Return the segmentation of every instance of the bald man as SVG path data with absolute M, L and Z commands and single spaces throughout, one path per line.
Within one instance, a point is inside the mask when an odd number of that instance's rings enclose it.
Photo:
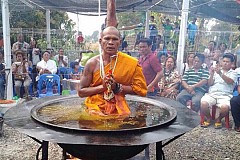
M 91 114 L 104 115 L 130 115 L 130 110 L 125 99 L 125 94 L 136 94 L 142 96 L 146 96 L 147 90 L 145 79 L 143 74 L 142 69 L 139 65 L 137 59 L 131 57 L 121 52 L 118 52 L 118 48 L 121 43 L 119 31 L 114 27 L 111 26 L 104 29 L 99 40 L 102 50 L 102 63 L 105 71 L 100 71 L 100 55 L 94 57 L 89 60 L 86 64 L 80 83 L 80 87 L 78 93 L 79 97 L 86 97 L 85 104 L 89 113 Z M 105 72 L 105 76 L 101 73 Z

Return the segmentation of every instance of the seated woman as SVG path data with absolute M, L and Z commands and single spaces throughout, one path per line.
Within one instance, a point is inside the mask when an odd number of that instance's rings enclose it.
M 195 54 L 194 52 L 189 52 L 186 60 L 186 63 L 184 63 L 184 67 L 182 72 L 182 76 L 185 72 L 186 71 L 187 71 L 192 68 L 193 68 L 193 62 Z
M 179 92 L 178 88 L 180 83 L 180 77 L 177 71 L 175 70 L 176 64 L 174 57 L 170 56 L 168 58 L 167 56 L 165 63 L 162 73 L 162 77 L 159 83 L 158 84 L 160 90 L 159 93 L 160 96 L 169 98 L 174 99 L 176 99 L 176 97 Z
M 19 50 L 15 52 L 16 54 L 16 63 L 15 61 L 12 65 L 12 72 L 14 77 L 15 89 L 17 96 L 20 97 L 20 87 L 24 84 L 25 96 L 28 100 L 29 93 L 29 89 L 28 88 L 32 80 L 31 79 L 28 72 L 29 68 L 29 65 L 26 59 L 24 59 L 24 51 L 20 50 Z
M 157 56 L 158 56 L 159 61 L 163 67 L 164 67 L 167 56 L 166 54 L 159 52 Z

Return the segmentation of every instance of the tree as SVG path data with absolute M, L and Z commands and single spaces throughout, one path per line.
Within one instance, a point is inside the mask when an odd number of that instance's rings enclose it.
M 34 36 L 37 40 L 38 39 L 42 48 L 46 48 L 46 44 L 42 38 L 46 39 L 46 32 L 40 33 L 39 34 L 39 29 L 46 29 L 46 21 L 45 10 L 31 10 L 29 11 L 12 11 L 10 14 L 10 28 L 22 28 L 22 30 L 31 29 L 32 29 L 32 35 L 25 35 L 25 37 L 26 41 L 30 41 L 30 36 Z M 70 19 L 69 18 L 67 13 L 62 11 L 51 11 L 51 15 L 50 24 L 51 29 L 56 29 L 56 32 L 52 33 L 52 44 L 58 43 L 59 45 L 63 47 L 68 48 L 70 44 L 74 44 L 75 42 L 74 33 L 73 29 L 76 24 Z M 17 40 L 16 39 L 17 35 L 12 33 L 11 37 L 11 41 L 12 43 Z M 2 24 L 2 21 L 0 21 L 0 24 Z M 35 32 L 38 30 L 38 33 Z
M 134 12 L 128 13 L 130 12 L 126 12 L 122 13 L 118 13 L 117 15 L 118 23 L 118 27 L 121 28 L 123 26 L 129 26 L 141 23 L 143 23 L 144 25 L 145 21 L 145 12 Z
M 23 11 L 25 12 L 19 11 L 12 11 L 10 14 L 10 27 L 13 28 L 30 28 L 45 29 L 46 27 L 46 22 L 45 11 L 39 10 L 33 10 L 29 11 Z M 50 24 L 52 29 L 61 29 L 66 28 L 68 27 L 73 28 L 75 24 L 72 20 L 70 20 L 66 12 L 58 11 L 51 11 L 51 19 Z
M 237 25 L 229 24 L 231 23 L 216 20 L 215 26 L 214 24 L 211 28 L 211 31 L 214 31 L 217 38 L 216 40 L 219 42 L 226 42 L 224 43 L 228 44 L 229 48 L 232 49 L 230 48 L 235 48 L 238 43 L 237 37 L 239 36 L 238 30 L 238 26 Z
M 93 40 L 93 42 L 97 42 L 98 40 L 99 31 L 94 31 L 92 35 L 91 36 L 91 40 Z

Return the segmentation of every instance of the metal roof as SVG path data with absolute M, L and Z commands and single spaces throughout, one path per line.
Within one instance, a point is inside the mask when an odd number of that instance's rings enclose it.
M 25 10 L 33 8 L 43 9 L 58 10 L 88 15 L 98 15 L 98 6 L 99 0 L 9 0 L 10 10 Z M 235 24 L 240 24 L 240 4 L 235 0 L 190 0 L 189 12 L 190 16 L 198 17 L 215 18 L 223 21 L 228 22 Z M 116 0 L 116 12 L 121 12 L 144 11 L 149 10 L 172 15 L 181 15 L 182 1 L 184 0 Z M 101 0 L 101 10 L 102 14 L 106 14 L 106 4 L 107 0 Z

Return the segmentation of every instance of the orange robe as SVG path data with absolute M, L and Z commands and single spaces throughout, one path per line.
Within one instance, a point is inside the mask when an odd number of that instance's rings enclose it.
M 147 88 L 145 79 L 142 70 L 141 66 L 138 64 L 138 60 L 126 54 L 120 52 L 116 53 L 118 54 L 116 66 L 113 73 L 114 80 L 118 83 L 122 84 L 123 85 L 131 85 L 133 91 L 138 95 L 142 96 L 146 96 L 147 92 Z M 103 97 L 103 93 L 99 94 L 93 95 L 92 96 L 88 96 L 85 101 L 85 105 L 87 106 L 88 111 L 99 111 L 105 114 L 127 115 L 130 114 L 130 110 L 128 105 L 125 99 L 125 95 L 120 94 L 116 94 L 115 97 L 116 102 L 113 104 L 114 108 L 115 109 L 109 109 L 109 103 L 111 102 L 106 101 Z M 91 85 L 90 84 L 91 87 L 100 85 L 102 84 L 102 80 L 100 76 L 100 70 L 97 70 L 93 75 L 93 79 Z M 110 63 L 104 67 L 105 73 L 109 72 L 110 67 Z M 115 64 L 116 57 L 112 62 L 111 62 L 113 67 L 114 63 Z

